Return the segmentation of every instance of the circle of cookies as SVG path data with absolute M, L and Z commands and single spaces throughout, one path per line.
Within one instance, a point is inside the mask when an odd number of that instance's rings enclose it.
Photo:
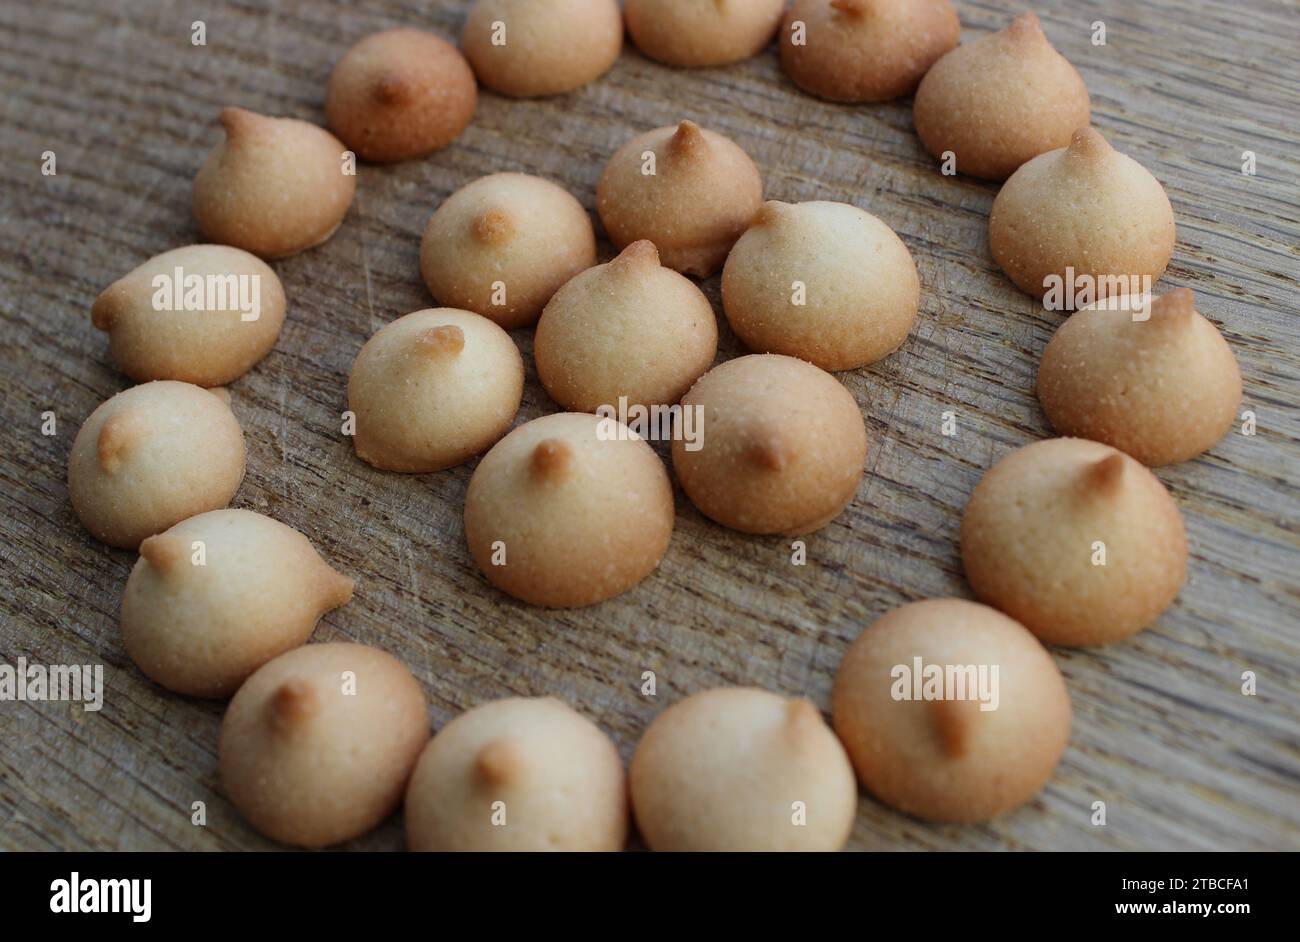
M 719 688 L 692 695 L 666 709 L 648 726 L 635 750 L 629 770 L 630 791 L 638 829 L 649 847 L 657 851 L 836 851 L 846 843 L 858 805 L 853 770 L 843 748 L 812 703 L 753 688 Z
M 621 758 L 613 742 L 595 724 L 559 700 L 547 697 L 506 699 L 484 704 L 454 719 L 434 736 L 421 755 L 406 791 L 405 820 L 408 849 L 415 851 L 458 852 L 511 851 L 619 851 L 625 844 L 629 817 L 626 778 Z
M 301 533 L 268 517 L 247 510 L 227 509 L 199 514 L 141 542 L 140 556 L 127 581 L 120 612 L 125 649 L 144 674 L 171 691 L 195 697 L 224 697 L 233 694 L 254 670 L 278 655 L 305 642 L 323 614 L 346 603 L 352 597 L 353 581 L 330 568 Z
M 1185 580 L 1188 548 L 1182 516 L 1165 486 L 1142 464 L 1108 445 L 1081 439 L 1059 438 L 1035 442 L 1011 452 L 986 472 L 971 497 L 962 517 L 960 543 L 965 575 L 978 597 L 1014 618 L 1047 643 L 1078 646 L 1097 645 L 1121 640 L 1147 627 L 1171 604 Z
M 872 623 L 851 645 L 837 673 L 832 697 L 834 726 L 865 789 L 885 803 L 904 812 L 932 821 L 972 823 L 989 819 L 1029 801 L 1049 779 L 1068 743 L 1072 711 L 1064 681 L 1051 656 L 1023 626 L 987 606 L 959 599 L 931 599 L 897 607 Z

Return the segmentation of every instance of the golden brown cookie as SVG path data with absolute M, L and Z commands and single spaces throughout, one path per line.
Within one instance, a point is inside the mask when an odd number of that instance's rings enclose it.
M 421 755 L 406 792 L 405 821 L 408 848 L 413 851 L 464 852 L 505 851 L 619 851 L 625 845 L 629 815 L 626 776 L 620 756 L 612 741 L 592 722 L 555 698 L 500 699 L 463 713 L 438 732 Z
M 1108 445 L 1082 439 L 1059 438 L 1033 443 L 1011 452 L 985 473 L 964 511 L 961 528 L 961 551 L 967 579 L 980 599 L 1010 615 L 1047 643 L 1079 646 L 1103 644 L 1123 639 L 1147 627 L 1171 604 L 1186 577 L 1187 543 L 1182 517 L 1167 490 L 1143 465 Z
M 783 203 L 769 200 L 727 258 L 722 281 L 723 306 L 732 329 L 750 350 L 794 356 L 831 371 L 855 369 L 885 357 L 904 343 L 918 312 L 920 287 L 916 267 L 905 245 L 887 224 L 853 205 L 834 202 Z
M 629 405 L 668 405 L 676 403 L 713 362 L 717 347 L 717 325 L 711 305 L 695 283 L 661 264 L 652 242 L 635 242 L 610 263 L 589 269 L 566 284 L 547 306 L 537 328 L 534 351 L 539 377 L 548 394 L 565 410 L 593 413 L 605 404 L 617 410 L 623 397 Z
M 175 380 L 206 387 L 225 385 L 245 374 L 271 350 L 279 335 L 285 316 L 286 300 L 278 275 L 258 257 L 234 247 L 222 245 L 192 245 L 158 254 L 106 288 L 92 305 L 92 324 L 109 334 L 111 354 L 121 370 L 135 381 Z
M 432 216 L 424 232 L 420 253 L 422 277 L 438 302 L 484 315 L 508 330 L 533 324 L 555 292 L 571 278 L 597 263 L 596 242 L 591 220 L 579 202 L 564 189 L 542 178 L 514 173 L 500 173 L 477 179 L 453 193 Z
M 509 429 L 522 401 L 523 361 L 511 337 L 493 322 L 472 312 L 443 308 L 413 312 L 384 327 L 365 344 L 353 365 L 348 384 L 348 407 L 355 416 L 354 444 L 359 457 L 379 469 L 409 473 L 433 472 L 458 465 L 487 449 Z
M 914 125 L 927 151 L 942 161 L 948 152 L 954 154 L 956 172 L 993 180 L 1003 180 L 1024 163 L 1041 154 L 1068 145 L 1072 132 L 1090 122 L 1090 99 L 1084 82 L 1072 65 L 1053 49 L 1033 12 L 1018 16 L 1003 30 L 958 47 L 945 55 L 926 73 L 917 90 L 914 103 Z
M 572 90 L 596 80 L 613 66 L 622 49 L 624 27 L 621 10 L 615 0 L 473 0 L 460 43 L 480 82 L 494 91 L 514 97 L 527 98 L 553 95 Z
M 970 823 L 990 819 L 1029 801 L 1049 779 L 1068 743 L 1072 711 L 1064 682 L 1051 656 L 1025 627 L 987 606 L 959 599 L 931 599 L 897 607 L 874 622 L 851 646 L 838 670 L 832 698 L 834 726 L 865 789 L 889 806 L 927 820 Z
M 648 57 L 669 65 L 681 67 L 718 66 L 750 58 L 763 50 L 771 41 L 780 23 L 786 0 L 626 0 L 624 10 L 629 34 L 639 50 Z
M 1144 293 L 1164 273 L 1175 245 L 1175 223 L 1172 209 L 1162 185 L 1136 161 L 1114 150 L 1094 128 L 1084 127 L 1075 132 L 1067 148 L 1055 150 L 1029 161 L 1009 178 L 994 201 L 989 224 L 990 249 L 995 260 L 1017 286 L 1055 310 L 1075 307 L 1071 300 L 1082 296 L 1084 304 L 1108 296 Z
M 633 138 L 611 157 L 598 181 L 597 208 L 610 239 L 621 250 L 637 240 L 654 242 L 664 265 L 686 274 L 705 277 L 720 269 L 733 244 L 750 225 L 762 204 L 762 181 L 755 163 L 729 138 L 685 120 L 676 127 L 659 128 Z
M 351 600 L 353 581 L 330 568 L 301 533 L 268 517 L 247 510 L 227 509 L 198 514 L 140 543 L 140 556 L 127 582 L 122 602 L 121 625 L 126 650 L 144 674 L 171 691 L 198 697 L 230 697 L 255 669 L 278 655 L 305 642 L 322 614 Z
M 803 89 L 827 100 L 845 102 L 880 102 L 911 94 L 934 63 L 960 43 L 960 20 L 950 0 L 797 0 L 786 15 L 780 41 L 782 66 L 793 81 Z
M 780 355 L 750 355 L 726 362 L 703 376 L 682 400 L 683 409 L 702 408 L 702 446 L 692 451 L 684 439 L 673 441 L 673 465 L 682 489 L 701 512 L 721 524 L 747 533 L 796 535 L 817 530 L 834 519 L 853 498 L 862 477 L 867 447 L 865 423 L 855 399 L 833 376 L 806 362 Z
M 791 699 L 756 688 L 718 688 L 690 696 L 666 709 L 647 728 L 632 757 L 629 779 L 637 827 L 650 849 L 658 851 L 837 851 L 847 842 L 857 808 L 857 791 L 849 758 L 815 706 L 806 699 Z
M 290 256 L 325 242 L 340 225 L 354 197 L 356 178 L 345 158 L 347 148 L 330 133 L 314 124 L 290 118 L 271 118 L 238 108 L 223 108 L 219 118 L 227 137 L 211 153 L 195 177 L 192 202 L 193 215 L 201 231 L 212 241 L 238 247 L 267 259 Z
M 668 547 L 675 519 L 672 488 L 662 463 L 652 449 L 615 420 L 577 413 L 547 415 L 518 427 L 494 446 L 475 469 L 465 499 L 464 530 L 471 555 L 490 581 L 508 594 L 532 604 L 550 607 L 580 607 L 608 599 L 630 589 L 655 569 Z
M 248 822 L 264 836 L 283 843 L 310 848 L 330 846 L 355 838 L 377 826 L 397 808 L 414 765 L 430 734 L 426 700 L 420 685 L 397 659 L 375 648 L 349 643 L 324 643 L 301 646 L 268 662 L 249 677 L 229 704 L 222 724 L 219 747 L 220 776 L 227 796 Z
M 328 127 L 362 159 L 379 162 L 400 161 L 429 154 L 450 144 L 470 124 L 477 103 L 477 84 L 470 66 L 456 47 L 431 32 L 407 28 L 376 32 L 359 41 L 340 59 L 330 77 L 325 106 Z
M 73 444 L 68 465 L 68 493 L 76 515 L 95 538 L 116 547 L 136 549 L 142 541 L 194 515 L 227 506 L 243 478 L 245 463 L 243 433 L 222 392 L 175 381 L 157 381 L 136 386 L 117 394 L 96 408 L 80 429 Z

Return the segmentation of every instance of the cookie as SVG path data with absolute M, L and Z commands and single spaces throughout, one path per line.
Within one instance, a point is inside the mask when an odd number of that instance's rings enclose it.
M 493 584 L 514 597 L 535 605 L 570 608 L 594 604 L 629 590 L 653 571 L 666 551 L 674 525 L 673 491 L 662 462 L 648 445 L 615 420 L 577 412 L 546 415 L 518 427 L 494 446 L 475 469 L 466 494 L 464 517 L 465 535 L 471 556 Z
M 271 840 L 307 848 L 325 847 L 353 839 L 376 827 L 398 807 L 413 766 L 429 738 L 427 704 L 421 687 L 400 662 L 379 649 L 351 643 L 327 643 L 302 646 L 276 657 L 253 673 L 231 700 L 222 723 L 219 746 L 219 769 L 225 793 L 250 825 Z
M 72 447 L 68 467 L 68 487 L 71 504 L 80 521 L 95 538 L 116 547 L 136 549 L 145 538 L 161 532 L 194 515 L 227 506 L 243 478 L 245 463 L 243 433 L 222 392 L 175 381 L 157 381 L 136 386 L 117 394 L 96 408 L 79 430 Z
M 432 33 L 410 28 L 389 30 L 371 34 L 353 45 L 336 65 L 329 80 L 325 108 L 328 127 L 361 159 L 378 162 L 393 162 L 423 156 L 446 147 L 463 132 L 472 119 L 477 103 L 477 82 L 468 63 L 456 47 Z
M 631 760 L 629 779 L 635 818 L 641 835 L 651 850 L 685 852 L 744 851 L 834 851 L 843 848 L 852 828 L 857 805 L 857 791 L 848 757 L 813 703 L 753 688 L 719 688 L 696 694 L 669 707 L 648 726 Z
M 762 181 L 755 163 L 729 138 L 685 120 L 676 127 L 659 128 L 631 139 L 610 158 L 598 182 L 597 210 L 611 240 L 620 251 L 635 241 L 648 240 L 655 244 L 663 264 L 685 274 L 705 278 L 720 268 L 734 243 L 750 225 L 762 204 Z
M 882 802 L 911 815 L 933 821 L 971 823 L 990 819 L 1030 801 L 1049 779 L 1068 743 L 1072 711 L 1064 681 L 1051 656 L 1024 626 L 986 606 L 960 599 L 931 599 L 897 607 L 872 623 L 851 645 L 837 673 L 832 696 L 834 728 L 849 755 L 863 787 Z
M 1114 150 L 1094 128 L 1084 126 L 1073 135 L 1068 147 L 1046 153 L 1026 163 L 1007 180 L 994 202 L 989 221 L 990 248 L 995 261 L 1021 290 L 1040 298 L 1053 309 L 1069 309 L 1080 296 L 1085 304 L 1102 297 L 1146 293 L 1167 267 L 1175 244 L 1175 223 L 1172 209 L 1162 185 L 1136 161 Z
M 1005 179 L 1024 163 L 1041 154 L 1066 146 L 1074 130 L 1090 123 L 1090 100 L 1085 84 L 1073 66 L 1053 49 L 1034 13 L 1025 13 L 1013 20 L 1005 29 L 951 50 L 929 69 L 916 91 L 913 113 L 916 130 L 928 153 L 943 161 L 952 153 L 957 173 L 993 180 Z
M 786 15 L 780 43 L 781 63 L 787 75 L 801 88 L 823 99 L 840 102 L 881 102 L 911 94 L 929 69 L 960 42 L 960 20 L 950 0 L 797 0 Z
M 920 288 L 917 269 L 907 248 L 890 227 L 872 215 L 850 204 L 817 201 L 793 205 L 769 200 L 727 258 L 721 285 L 726 317 L 737 336 L 752 351 L 797 357 L 829 371 L 856 369 L 887 356 L 905 341 L 918 313 Z
M 1121 640 L 1147 627 L 1171 604 L 1185 579 L 1188 551 L 1183 519 L 1167 490 L 1143 465 L 1108 445 L 1082 439 L 1058 438 L 1034 443 L 1011 452 L 985 473 L 966 507 L 961 524 L 961 551 L 966 577 L 979 598 L 1014 618 L 1045 642 L 1073 646 L 1097 645 Z
M 1050 422 L 1059 434 L 1105 442 L 1147 465 L 1159 465 L 1189 460 L 1211 448 L 1233 424 L 1242 395 L 1242 379 L 1234 354 L 1218 328 L 1195 310 L 1193 293 L 1185 287 L 1150 300 L 1147 320 L 1135 320 L 1132 312 L 1141 309 L 1141 299 L 1125 299 L 1111 308 L 1105 301 L 1076 312 L 1064 323 L 1046 347 L 1038 372 L 1037 395 Z
M 621 398 L 631 405 L 674 405 L 712 363 L 717 349 L 717 325 L 711 305 L 693 281 L 662 265 L 653 243 L 642 241 L 630 244 L 614 261 L 585 271 L 566 284 L 547 305 L 536 331 L 534 351 L 539 377 L 548 394 L 566 411 L 595 412 L 603 405 L 618 411 Z
M 682 400 L 683 409 L 703 409 L 699 422 L 703 430 L 702 445 L 691 451 L 684 439 L 673 441 L 673 463 L 677 478 L 690 500 L 704 515 L 725 526 L 748 533 L 797 535 L 817 530 L 835 518 L 853 498 L 863 474 L 867 445 L 865 423 L 855 399 L 834 377 L 812 365 L 790 357 L 766 354 L 746 356 L 724 363 L 703 376 Z
M 196 223 L 208 240 L 240 248 L 267 259 L 290 256 L 325 242 L 341 224 L 354 197 L 356 178 L 346 159 L 347 148 L 329 132 L 308 122 L 287 118 L 273 118 L 229 106 L 218 117 L 227 137 L 210 154 L 193 181 L 192 208 Z
M 619 851 L 625 844 L 629 817 L 626 777 L 620 756 L 612 741 L 596 725 L 559 700 L 547 697 L 506 699 L 488 703 L 459 716 L 438 732 L 421 755 L 406 792 L 405 820 L 408 849 L 415 851 L 458 852 L 511 851 Z
M 245 374 L 272 349 L 281 331 L 286 309 L 285 294 L 276 273 L 256 256 L 229 245 L 192 245 L 158 254 L 109 286 L 98 296 L 92 308 L 93 326 L 108 333 L 111 353 L 121 371 L 137 382 L 175 380 L 205 387 L 224 386 Z
M 596 242 L 592 222 L 579 202 L 563 188 L 541 178 L 515 173 L 500 173 L 477 179 L 453 193 L 433 214 L 425 230 L 420 251 L 421 274 L 432 295 L 443 305 L 474 311 L 508 330 L 533 325 L 554 293 L 574 276 L 597 263 Z
M 353 581 L 331 569 L 301 533 L 268 517 L 247 510 L 227 509 L 199 514 L 141 542 L 140 556 L 127 581 L 121 607 L 121 625 L 126 651 L 144 674 L 171 691 L 195 697 L 225 697 L 233 694 L 252 672 L 274 657 L 306 642 L 321 615 L 348 602 L 352 595 Z
M 621 53 L 624 29 L 622 14 L 616 0 L 473 0 L 460 43 L 480 82 L 494 91 L 511 97 L 528 98 L 556 95 L 593 82 L 611 68 Z
M 355 417 L 354 445 L 359 458 L 380 469 L 409 473 L 426 473 L 453 467 L 486 450 L 508 430 L 521 404 L 524 366 L 517 347 L 506 332 L 490 320 L 467 311 L 443 308 L 413 312 L 384 327 L 365 344 L 354 362 L 348 384 L 348 407 Z
M 624 11 L 629 35 L 640 51 L 648 57 L 671 66 L 684 67 L 719 66 L 747 59 L 758 54 L 770 43 L 781 21 L 785 0 L 713 0 L 625 0 Z

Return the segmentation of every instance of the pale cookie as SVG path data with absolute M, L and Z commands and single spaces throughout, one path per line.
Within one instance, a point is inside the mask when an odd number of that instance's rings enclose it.
M 786 0 L 625 0 L 624 9 L 629 34 L 639 50 L 650 58 L 672 66 L 685 67 L 719 66 L 747 59 L 758 54 L 770 43 L 780 24 Z

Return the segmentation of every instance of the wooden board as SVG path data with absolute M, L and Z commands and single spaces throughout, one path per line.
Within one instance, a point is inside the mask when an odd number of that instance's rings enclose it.
M 991 262 L 985 231 L 994 185 L 942 177 L 911 131 L 910 102 L 852 108 L 815 102 L 786 83 L 773 52 L 733 67 L 691 73 L 659 67 L 629 50 L 600 83 L 548 101 L 516 102 L 485 94 L 474 123 L 454 146 L 426 160 L 361 170 L 356 203 L 340 232 L 323 247 L 275 265 L 290 297 L 289 319 L 274 353 L 232 388 L 249 447 L 248 475 L 234 502 L 298 527 L 359 586 L 353 603 L 325 617 L 314 639 L 354 639 L 394 651 L 426 686 L 435 728 L 470 706 L 512 694 L 563 696 L 597 721 L 629 756 L 643 727 L 668 703 L 715 684 L 753 684 L 827 704 L 832 678 L 846 647 L 874 617 L 909 599 L 968 594 L 956 549 L 960 511 L 983 471 L 1008 450 L 1051 434 L 1031 391 L 1038 356 L 1060 320 L 1017 292 Z M 871 435 L 868 474 L 850 510 L 808 541 L 808 565 L 791 566 L 789 540 L 744 537 L 706 522 L 680 494 L 673 546 L 657 572 L 627 596 L 588 610 L 557 613 L 526 607 L 490 589 L 465 552 L 460 515 L 471 466 L 417 478 L 380 473 L 357 461 L 339 428 L 348 370 L 365 339 L 396 316 L 431 305 L 417 269 L 418 238 L 431 211 L 454 189 L 489 171 L 528 171 L 559 181 L 591 208 L 602 162 L 631 134 L 686 117 L 733 136 L 761 165 L 770 198 L 850 200 L 887 220 L 914 252 L 923 284 L 923 312 L 906 346 L 880 364 L 840 376 L 862 405 Z M 191 178 L 219 135 L 214 116 L 227 103 L 318 121 L 332 63 L 357 38 L 376 29 L 410 24 L 457 36 L 465 4 L 330 0 L 202 5 L 51 0 L 0 6 L 0 281 L 4 510 L 0 517 L 0 661 L 105 664 L 107 693 L 101 713 L 65 703 L 0 703 L 0 849 L 268 848 L 224 799 L 215 754 L 222 704 L 179 699 L 146 682 L 123 652 L 117 609 L 134 556 L 90 541 L 69 509 L 64 472 L 73 436 L 93 407 L 125 386 L 87 312 L 100 289 L 150 256 L 199 238 L 188 213 Z M 1299 131 L 1294 0 L 1047 1 L 1036 5 L 1049 37 L 1086 77 L 1101 130 L 1166 184 L 1179 221 L 1177 252 L 1160 289 L 1189 285 L 1236 350 L 1259 434 L 1231 433 L 1204 458 L 1157 471 L 1185 512 L 1192 549 L 1189 584 L 1152 630 L 1102 651 L 1055 650 L 1076 708 L 1072 743 L 1055 777 L 1034 803 L 983 827 L 930 827 L 863 798 L 852 848 L 1058 849 L 1297 848 L 1300 844 L 1300 524 L 1295 477 L 1300 466 L 1300 322 L 1296 315 Z M 958 2 L 968 41 L 1023 9 L 1022 2 Z M 529 331 L 518 332 L 530 373 L 520 423 L 554 410 L 534 377 Z M 403 843 L 397 818 L 353 846 L 396 850 Z M 206 15 L 207 47 L 190 45 L 191 22 Z M 658 698 L 640 696 L 642 671 L 657 672 Z M 722 320 L 722 360 L 741 349 Z M 1258 696 L 1242 696 L 1242 672 L 1257 672 Z M 941 414 L 956 412 L 958 436 L 941 435 Z M 45 150 L 57 153 L 57 176 L 39 172 Z M 57 414 L 57 435 L 40 434 L 42 412 Z M 193 801 L 208 806 L 206 827 L 191 824 Z M 1107 825 L 1089 823 L 1096 800 L 1107 803 Z M 1242 175 L 1243 151 L 1256 153 L 1257 174 Z M 1096 20 L 1107 24 L 1106 46 L 1091 44 Z M 717 307 L 718 278 L 703 285 Z

